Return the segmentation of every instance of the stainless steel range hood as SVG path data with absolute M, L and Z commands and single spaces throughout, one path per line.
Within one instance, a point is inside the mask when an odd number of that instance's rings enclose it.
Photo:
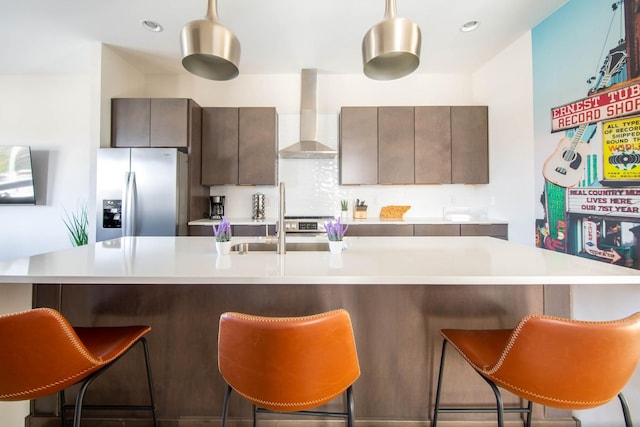
M 336 150 L 322 143 L 317 141 L 317 69 L 303 69 L 301 73 L 301 100 L 300 123 L 300 141 L 279 151 L 280 158 L 289 159 L 324 159 L 335 158 L 337 154 Z

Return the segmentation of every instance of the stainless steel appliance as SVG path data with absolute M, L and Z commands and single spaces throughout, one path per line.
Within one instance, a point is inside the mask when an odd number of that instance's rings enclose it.
M 187 235 L 188 183 L 187 155 L 174 148 L 102 148 L 97 151 L 97 201 L 96 242 L 124 236 L 158 236 Z
M 210 207 L 211 205 L 210 214 L 210 219 L 220 219 L 224 216 L 224 212 L 225 196 L 210 196 Z
M 254 193 L 252 199 L 252 219 L 257 220 L 265 220 L 265 195 L 262 193 Z
M 332 216 L 285 216 L 285 226 L 284 228 L 287 234 L 296 234 L 312 236 L 326 234 L 324 223 L 335 218 Z

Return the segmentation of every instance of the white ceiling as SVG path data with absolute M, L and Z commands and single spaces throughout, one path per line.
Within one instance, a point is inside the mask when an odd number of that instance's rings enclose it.
M 91 41 L 98 41 L 113 46 L 129 61 L 145 73 L 182 73 L 179 37 L 182 26 L 188 22 L 205 16 L 208 0 L 0 0 L 0 74 L 19 74 L 88 71 Z M 362 72 L 361 55 L 362 38 L 368 29 L 384 17 L 386 0 L 218 0 L 218 14 L 220 22 L 236 34 L 242 46 L 240 74 L 298 73 L 301 68 L 316 68 L 327 73 L 358 73 Z M 415 21 L 422 30 L 422 49 L 419 73 L 465 73 L 475 69 L 565 4 L 569 0 L 397 0 L 397 15 Z M 154 20 L 163 26 L 164 32 L 153 33 L 141 28 L 141 20 Z M 480 27 L 472 33 L 461 33 L 458 27 L 470 20 L 480 20 Z

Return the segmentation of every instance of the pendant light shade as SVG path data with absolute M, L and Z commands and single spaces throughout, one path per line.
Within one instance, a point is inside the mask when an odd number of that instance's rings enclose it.
M 209 0 L 206 18 L 187 23 L 183 28 L 181 34 L 182 63 L 185 69 L 195 75 L 212 80 L 229 80 L 235 78 L 239 73 L 239 66 L 241 50 L 238 38 L 228 29 L 219 23 L 217 13 L 217 5 L 216 0 Z
M 413 72 L 418 66 L 420 62 L 421 32 L 417 24 L 408 19 L 396 17 L 396 5 L 395 0 L 386 0 L 386 7 L 385 16 L 382 21 L 375 25 L 365 34 L 362 45 L 363 65 L 364 74 L 368 77 L 377 80 L 391 80 L 403 77 Z

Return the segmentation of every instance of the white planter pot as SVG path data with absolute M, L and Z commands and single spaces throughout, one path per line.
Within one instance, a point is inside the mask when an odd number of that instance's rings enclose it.
M 329 246 L 331 254 L 339 254 L 342 252 L 343 248 L 343 241 L 329 241 Z
M 232 244 L 231 241 L 221 242 L 216 241 L 215 243 L 217 255 L 228 255 L 230 252 Z

